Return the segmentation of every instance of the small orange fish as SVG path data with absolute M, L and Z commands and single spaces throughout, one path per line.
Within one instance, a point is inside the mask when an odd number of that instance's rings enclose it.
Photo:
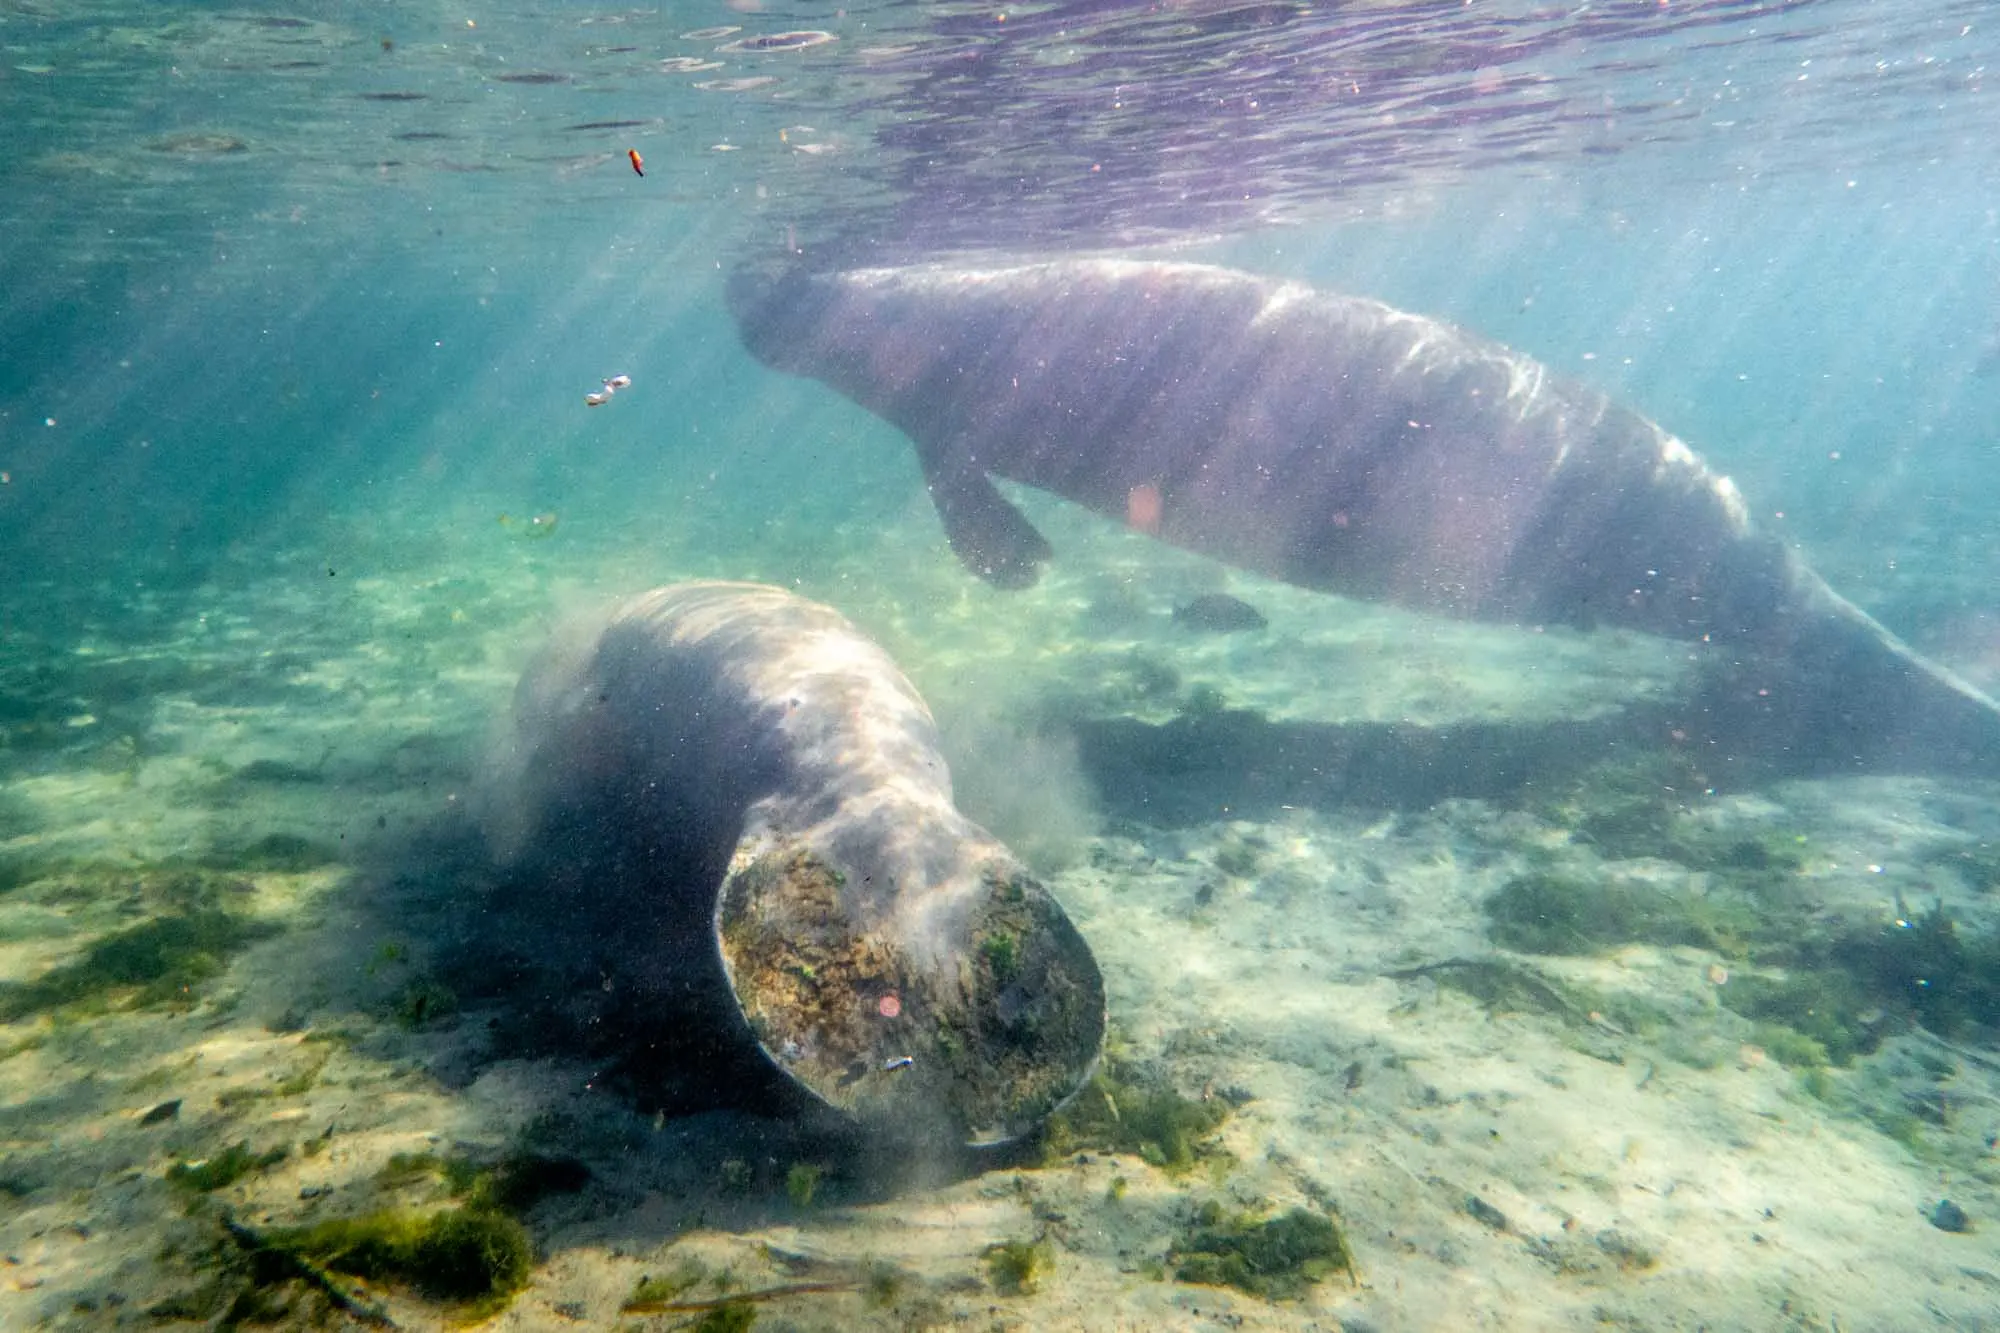
M 639 176 L 644 177 L 643 164 L 643 158 L 636 148 L 628 149 L 628 157 L 633 170 Z

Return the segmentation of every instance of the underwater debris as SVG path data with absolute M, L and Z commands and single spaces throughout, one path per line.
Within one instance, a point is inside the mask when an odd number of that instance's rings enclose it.
M 1312 1286 L 1339 1271 L 1358 1283 L 1350 1251 L 1339 1225 L 1328 1215 L 1299 1207 L 1261 1222 L 1246 1214 L 1228 1214 L 1213 1200 L 1201 1206 L 1190 1229 L 1176 1239 L 1168 1255 L 1176 1281 L 1205 1286 L 1230 1286 L 1266 1300 L 1297 1299 Z

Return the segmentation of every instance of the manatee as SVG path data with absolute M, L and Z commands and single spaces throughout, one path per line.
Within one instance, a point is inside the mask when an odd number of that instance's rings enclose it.
M 650 958 L 651 975 L 637 979 L 659 1028 L 699 1027 L 707 1050 L 752 1052 L 808 1100 L 883 1135 L 988 1146 L 1026 1135 L 1092 1076 L 1105 1032 L 1104 986 L 1088 946 L 1050 893 L 1005 846 L 957 810 L 929 709 L 889 656 L 833 610 L 771 586 L 698 581 L 651 591 L 558 638 L 527 671 L 516 693 L 514 824 L 526 835 L 513 860 L 555 865 L 615 844 L 626 871 L 567 891 L 627 895 L 615 918 Z
M 1736 488 L 1663 427 L 1525 356 L 1447 324 L 1367 299 L 1206 265 L 1086 258 L 991 267 L 942 264 L 833 271 L 739 269 L 727 294 L 747 349 L 770 367 L 822 380 L 909 435 L 952 548 L 970 571 L 1003 588 L 1032 584 L 1050 546 L 993 482 L 998 477 L 1049 492 L 1118 520 L 1139 512 L 1157 538 L 1299 586 L 1445 615 L 1530 625 L 1617 626 L 1699 643 L 1700 683 L 1658 731 L 1724 760 L 1792 773 L 1883 769 L 2000 773 L 2000 708 L 1831 590 L 1784 541 L 1756 526 Z

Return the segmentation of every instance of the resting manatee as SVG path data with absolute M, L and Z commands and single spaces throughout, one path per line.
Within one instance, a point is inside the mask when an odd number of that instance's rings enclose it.
M 592 854 L 592 844 L 629 847 L 638 891 L 658 897 L 619 912 L 623 928 L 640 934 L 658 975 L 634 982 L 655 998 L 659 1023 L 705 1025 L 720 1056 L 752 1044 L 798 1089 L 873 1128 L 901 1136 L 947 1134 L 980 1146 L 1024 1134 L 1090 1077 L 1105 1024 L 1102 982 L 1089 950 L 1056 902 L 1005 847 L 956 810 L 929 710 L 889 657 L 833 610 L 765 585 L 699 581 L 661 589 L 627 602 L 597 628 L 555 644 L 524 677 L 515 700 L 522 809 L 531 854 L 548 863 Z
M 995 476 L 1040 488 L 1119 520 L 1138 513 L 1159 538 L 1293 584 L 1445 614 L 1530 624 L 1615 625 L 1705 643 L 1706 684 L 1670 727 L 1723 757 L 1744 756 L 1798 771 L 1894 766 L 2000 772 L 2000 708 L 1903 644 L 1828 587 L 1780 540 L 1755 528 L 1737 491 L 1662 427 L 1521 355 L 1436 321 L 1365 300 L 1205 265 L 1086 259 L 991 268 L 942 266 L 734 275 L 728 294 L 746 346 L 769 366 L 823 380 L 910 435 L 952 548 L 972 571 L 1000 586 L 1025 586 L 1050 554 L 1048 544 L 992 484 Z

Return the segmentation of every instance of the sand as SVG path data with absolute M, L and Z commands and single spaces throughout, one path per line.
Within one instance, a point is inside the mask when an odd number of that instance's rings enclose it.
M 255 1233 L 383 1206 L 450 1206 L 451 1182 L 428 1168 L 384 1179 L 394 1156 L 581 1163 L 522 1212 L 536 1251 L 529 1285 L 489 1320 L 496 1329 L 692 1328 L 712 1309 L 622 1309 L 644 1277 L 696 1277 L 666 1305 L 749 1298 L 760 1328 L 1202 1329 L 1989 1328 L 2000 1324 L 2000 1054 L 1885 1014 L 1879 1046 L 1840 1068 L 1788 1067 L 1725 1001 L 1742 964 L 1700 944 L 1624 944 L 1557 957 L 1498 948 L 1483 906 L 1507 882 L 1552 866 L 1605 883 L 1716 893 L 1717 874 L 1663 857 L 1612 856 L 1565 821 L 1559 773 L 1525 797 L 1450 794 L 1416 805 L 1222 782 L 1198 763 L 1145 793 L 1088 790 L 1073 727 L 1078 719 L 1169 725 L 1196 697 L 1288 727 L 1600 718 L 1674 688 L 1686 651 L 1634 637 L 1449 625 L 1244 579 L 1050 504 L 1030 503 L 1063 557 L 1032 593 L 995 594 L 960 573 L 921 509 L 887 531 L 814 533 L 823 559 L 754 561 L 568 522 L 544 540 L 494 522 L 501 498 L 470 495 L 443 521 L 376 509 L 220 566 L 199 589 L 46 588 L 45 641 L 15 655 L 0 763 L 0 982 L 22 988 L 144 922 L 211 907 L 257 928 L 182 994 L 138 997 L 130 986 L 20 1014 L 0 1028 L 0 1325 L 75 1329 L 213 1325 L 243 1288 L 243 1250 L 222 1219 Z M 952 740 L 962 803 L 1035 860 L 1092 945 L 1107 978 L 1116 1065 L 1231 1110 L 1187 1170 L 1092 1146 L 954 1177 L 841 1153 L 797 1127 L 731 1111 L 651 1116 L 583 1061 L 507 1049 L 494 1006 L 460 1005 L 433 971 L 443 942 L 491 882 L 477 849 L 483 753 L 527 652 L 575 605 L 692 575 L 776 578 L 836 604 L 904 661 Z M 1999 898 L 1953 858 L 2000 842 L 2000 786 L 1875 776 L 1685 795 L 1701 826 L 1797 845 L 1786 891 L 1821 918 L 1890 922 L 1939 907 L 1968 931 L 1994 929 Z M 1283 1301 L 1171 1280 L 1170 1248 L 1208 1201 L 1261 1216 L 1300 1206 L 1338 1217 L 1355 1266 Z M 393 1283 L 338 1279 L 355 1304 L 410 1329 L 451 1327 L 469 1314 Z M 1244 597 L 1270 620 L 1250 634 L 1195 634 L 1172 624 L 1172 607 L 1204 591 Z M 169 1178 L 238 1144 L 284 1155 L 208 1193 Z M 1006 1241 L 1035 1246 L 1037 1272 L 1011 1290 L 989 1254 Z M 1933 1225 L 1942 1199 L 1964 1210 L 1969 1231 Z

